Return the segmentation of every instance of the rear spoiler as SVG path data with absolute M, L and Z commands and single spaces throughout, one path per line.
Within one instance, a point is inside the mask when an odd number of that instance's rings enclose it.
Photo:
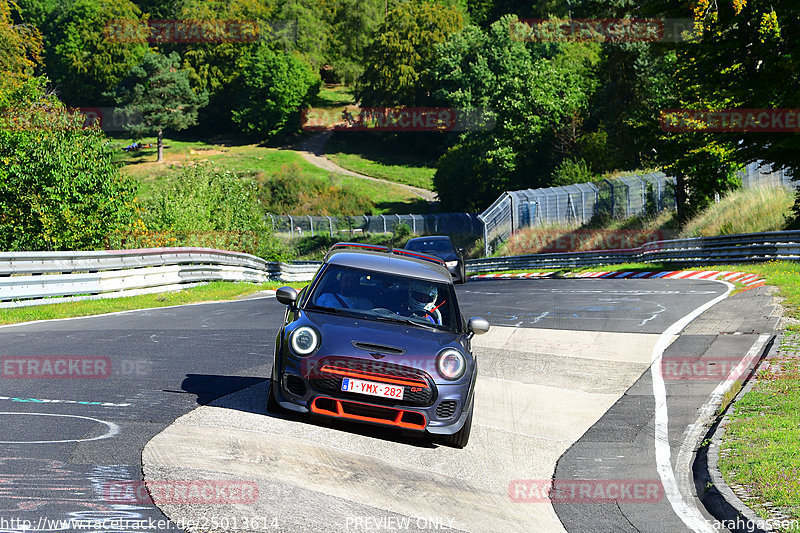
M 411 257 L 435 263 L 442 266 L 446 266 L 444 261 L 440 258 L 403 249 L 397 249 L 385 246 L 361 243 L 343 242 L 333 244 L 326 254 L 325 261 L 327 261 L 329 257 L 335 253 L 347 250 L 358 249 L 369 251 L 395 254 L 396 255 Z

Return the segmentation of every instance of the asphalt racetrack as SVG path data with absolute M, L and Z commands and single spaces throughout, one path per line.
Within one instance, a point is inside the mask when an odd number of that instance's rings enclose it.
M 625 480 L 652 488 L 647 482 L 660 481 L 653 439 L 654 396 L 649 368 L 667 329 L 694 310 L 726 294 L 725 284 L 707 281 L 564 279 L 472 281 L 457 288 L 463 314 L 488 318 L 494 328 L 473 342 L 480 367 L 472 439 L 463 451 L 393 431 L 265 412 L 266 379 L 270 373 L 275 336 L 285 310 L 271 295 L 234 302 L 212 303 L 0 328 L 3 374 L 0 380 L 0 531 L 73 531 L 83 519 L 100 531 L 184 530 L 191 531 L 373 531 L 380 530 L 511 531 L 690 531 L 668 494 L 671 486 L 659 486 L 658 498 L 633 500 L 622 513 L 604 504 L 536 499 L 538 483 L 557 475 L 580 480 Z M 149 481 L 245 483 L 257 496 L 231 502 L 153 505 L 139 490 L 120 498 L 115 491 L 122 486 L 137 487 L 143 476 Z M 692 402 L 676 402 L 669 429 L 677 457 L 686 427 L 709 392 L 704 382 Z M 700 355 L 714 345 L 715 335 L 701 331 L 688 342 L 673 345 L 687 354 Z M 744 355 L 757 341 L 754 331 L 724 348 Z M 36 371 L 14 365 L 19 358 L 40 361 Z M 72 374 L 57 378 L 45 371 L 48 363 Z M 89 368 L 69 367 L 75 357 L 93 361 Z M 636 426 L 630 438 L 618 439 L 620 431 Z M 638 403 L 628 401 L 626 391 L 637 391 Z M 585 442 L 586 435 L 611 435 Z

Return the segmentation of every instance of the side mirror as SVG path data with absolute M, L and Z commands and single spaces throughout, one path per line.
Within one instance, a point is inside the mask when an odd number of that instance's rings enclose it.
M 294 305 L 297 300 L 298 295 L 297 291 L 293 288 L 288 286 L 277 289 L 276 294 L 276 299 L 282 304 L 289 306 Z
M 471 317 L 468 323 L 468 328 L 471 333 L 478 335 L 483 334 L 488 332 L 490 328 L 489 322 L 485 319 L 478 317 Z

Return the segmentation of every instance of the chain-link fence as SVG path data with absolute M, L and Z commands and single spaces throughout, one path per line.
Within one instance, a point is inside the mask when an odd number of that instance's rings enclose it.
M 783 185 L 789 187 L 794 187 L 798 184 L 793 182 L 792 173 L 787 169 L 773 170 L 773 165 L 759 162 L 755 162 L 746 166 L 744 170 L 739 173 L 744 187 L 748 187 L 770 185 Z
M 368 233 L 392 233 L 399 224 L 406 224 L 413 234 L 465 234 L 483 236 L 483 225 L 477 214 L 463 213 L 436 213 L 434 214 L 392 214 L 367 216 L 367 215 L 343 217 L 327 216 L 307 216 L 267 215 L 275 233 L 293 236 L 316 235 L 320 234 L 350 236 Z
M 442 213 L 419 215 L 406 214 L 366 215 L 348 217 L 267 215 L 275 233 L 297 236 L 321 234 L 351 236 L 367 233 L 392 233 L 399 224 L 406 224 L 413 234 L 465 234 L 483 237 L 486 256 L 502 242 L 506 241 L 513 232 L 525 227 L 555 224 L 584 224 L 598 215 L 620 218 L 676 209 L 675 179 L 660 172 L 626 176 L 594 182 L 566 186 L 505 192 L 482 214 L 460 213 Z M 775 185 L 794 186 L 790 172 L 786 170 L 775 170 L 768 164 L 752 163 L 740 173 L 744 186 Z
M 555 224 L 584 224 L 597 215 L 605 214 L 612 217 L 622 218 L 649 212 L 655 213 L 663 209 L 674 209 L 676 204 L 675 195 L 675 179 L 658 172 L 642 175 L 636 175 L 604 180 L 596 183 L 585 183 L 566 186 L 522 190 L 503 193 L 480 217 L 485 224 L 484 235 L 485 251 L 487 255 L 501 242 L 505 241 L 513 232 L 525 227 Z

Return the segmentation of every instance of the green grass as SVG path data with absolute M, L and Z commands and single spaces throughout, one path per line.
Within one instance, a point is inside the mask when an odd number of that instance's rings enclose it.
M 396 143 L 386 141 L 381 137 L 369 134 L 350 132 L 339 132 L 331 137 L 325 148 L 326 156 L 338 165 L 354 172 L 369 176 L 429 190 L 433 190 L 433 182 L 435 158 L 411 154 L 406 150 L 398 149 Z
M 498 256 L 509 256 L 542 253 L 573 252 L 606 249 L 613 249 L 639 246 L 647 241 L 671 239 L 676 237 L 674 212 L 664 211 L 655 216 L 639 216 L 626 219 L 605 219 L 586 226 L 559 224 L 530 227 L 517 231 L 505 242 L 501 244 L 493 255 Z
M 741 397 L 732 407 L 722 445 L 719 464 L 721 472 L 728 483 L 742 486 L 756 501 L 748 500 L 748 504 L 763 518 L 769 518 L 769 513 L 763 504 L 767 502 L 793 520 L 800 520 L 800 404 L 800 360 L 794 358 L 779 360 L 780 370 L 761 371 L 752 389 Z M 800 338 L 800 333 L 795 331 L 785 335 L 796 343 Z M 800 527 L 796 527 L 780 531 L 798 531 Z
M 160 187 L 177 174 L 181 166 L 206 161 L 229 170 L 248 174 L 257 179 L 276 175 L 284 167 L 296 165 L 300 172 L 298 182 L 305 180 L 331 180 L 331 185 L 338 187 L 348 184 L 353 192 L 367 196 L 373 204 L 370 214 L 399 213 L 427 213 L 429 209 L 426 202 L 402 187 L 332 173 L 310 164 L 296 152 L 250 144 L 239 144 L 232 142 L 189 141 L 165 139 L 164 162 L 156 163 L 155 138 L 143 138 L 141 143 L 153 143 L 153 148 L 135 152 L 123 152 L 121 148 L 132 143 L 132 139 L 118 138 L 116 142 L 117 161 L 124 165 L 124 172 L 138 180 L 140 184 L 139 197 L 144 200 L 152 196 Z
M 712 205 L 684 226 L 681 233 L 685 237 L 693 237 L 723 235 L 782 230 L 787 227 L 787 218 L 790 214 L 794 199 L 793 192 L 783 187 L 758 187 L 754 188 L 746 188 L 731 192 L 722 198 L 720 202 Z
M 346 108 L 354 106 L 355 102 L 354 95 L 354 88 L 342 85 L 326 85 L 322 87 L 318 96 L 312 107 L 321 110 L 331 121 L 338 121 L 341 117 L 343 112 Z
M 326 84 L 321 88 L 314 105 L 319 107 L 332 108 L 336 108 L 341 106 L 352 105 L 355 103 L 354 96 L 354 88 L 344 85 L 334 85 Z
M 248 283 L 212 282 L 207 284 L 174 292 L 105 299 L 58 303 L 15 308 L 0 309 L 0 324 L 11 324 L 30 321 L 95 315 L 130 310 L 162 307 L 201 302 L 233 300 L 257 292 L 289 285 L 299 288 L 307 283 L 289 283 L 273 282 L 258 284 Z

